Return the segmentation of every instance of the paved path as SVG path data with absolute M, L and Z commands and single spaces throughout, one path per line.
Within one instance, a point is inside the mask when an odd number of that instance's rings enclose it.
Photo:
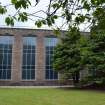
M 75 87 L 72 85 L 66 85 L 62 86 L 0 86 L 0 88 L 64 88 Z

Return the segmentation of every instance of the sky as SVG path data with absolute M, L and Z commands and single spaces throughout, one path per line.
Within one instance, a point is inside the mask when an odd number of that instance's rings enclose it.
M 21 10 L 23 11 L 27 11 L 25 12 L 31 13 L 41 10 L 42 10 L 46 11 L 49 3 L 49 0 L 40 0 L 40 1 L 36 7 L 35 4 L 35 0 L 31 0 L 32 4 L 32 7 L 31 7 L 26 10 Z M 14 27 L 17 28 L 26 28 L 37 29 L 36 25 L 35 27 L 35 22 L 31 21 L 33 20 L 27 20 L 29 21 L 22 23 L 24 22 L 15 22 Z M 8 6 L 7 10 L 8 8 L 8 13 L 5 15 L 1 15 L 0 18 L 0 27 L 9 27 L 11 26 L 7 26 L 5 22 L 5 17 L 9 15 L 10 14 L 13 16 L 16 12 L 13 6 Z M 56 28 L 58 26 L 59 27 L 63 26 L 61 25 L 66 21 L 64 19 L 60 18 L 58 19 L 60 20 L 57 20 L 54 26 L 50 27 L 46 26 L 42 26 L 41 29 L 52 29 L 52 27 Z M 10 1 L 12 0 L 0 0 L 1 4 L 4 5 L 10 4 Z M 81 31 L 85 31 L 83 30 L 89 25 L 87 24 L 82 24 L 80 27 Z M 45 17 L 45 14 L 41 12 L 37 13 L 36 15 L 41 17 Z M 62 28 L 62 30 L 66 30 L 67 29 L 67 25 L 64 25 Z M 36 17 L 32 18 L 34 17 L 29 17 L 32 19 L 36 20 L 39 18 Z M 89 30 L 84 30 L 87 31 Z

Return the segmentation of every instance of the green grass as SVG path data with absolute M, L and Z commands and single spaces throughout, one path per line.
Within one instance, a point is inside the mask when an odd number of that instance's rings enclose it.
M 72 90 L 56 89 L 32 89 L 28 88 L 30 89 L 0 89 L 0 105 L 105 105 L 105 94 L 104 92 L 94 91 L 78 90 Z

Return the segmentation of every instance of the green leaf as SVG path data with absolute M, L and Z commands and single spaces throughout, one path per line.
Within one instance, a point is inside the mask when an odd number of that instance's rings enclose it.
M 25 9 L 29 7 L 30 4 L 31 6 L 31 4 L 30 0 L 17 0 L 19 1 L 15 0 L 12 0 L 12 2 L 15 6 L 16 9 L 20 8 L 24 8 Z
M 7 25 L 15 26 L 14 25 L 14 18 L 10 16 L 8 17 L 6 17 L 5 21 Z
M 82 15 L 78 16 L 75 18 L 76 25 L 77 24 L 79 24 L 84 22 L 86 17 Z
M 24 13 L 19 13 L 18 21 L 20 21 L 24 22 L 28 20 L 28 17 L 26 12 L 22 12 Z
M 15 5 L 15 9 L 21 8 L 21 3 L 20 2 L 16 2 Z
M 47 21 L 48 26 L 51 26 L 52 25 L 52 21 L 50 17 L 47 17 L 46 21 Z
M 36 26 L 40 28 L 42 25 L 42 24 L 41 20 L 39 20 L 35 22 L 35 25 L 38 25 Z
M 52 3 L 52 7 L 55 9 L 60 7 L 60 6 L 58 3 L 54 3 L 53 5 Z
M 86 0 L 83 5 L 83 8 L 88 10 L 89 11 L 90 10 L 90 6 Z
M 3 8 L 0 4 L 0 14 L 4 14 L 8 11 L 7 10 L 4 6 Z
M 56 19 L 59 17 L 56 15 L 54 15 L 53 18 Z
M 16 4 L 17 2 L 17 0 L 11 0 L 12 5 L 13 4 Z
M 52 23 L 54 24 L 55 22 L 54 17 L 52 15 L 50 18 Z
M 6 17 L 5 21 L 8 26 L 10 23 L 10 18 L 8 17 Z

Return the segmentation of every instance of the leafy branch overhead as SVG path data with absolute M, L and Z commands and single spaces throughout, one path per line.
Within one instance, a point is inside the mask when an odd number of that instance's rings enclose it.
M 9 13 L 8 6 L 14 6 L 16 13 L 13 15 L 9 14 L 6 19 L 5 21 L 7 24 L 8 25 L 12 25 L 12 27 L 15 23 L 15 21 L 20 21 L 24 22 L 29 20 L 28 19 L 32 20 L 38 27 L 42 27 L 40 26 L 45 25 L 51 26 L 55 24 L 57 19 L 63 18 L 61 19 L 65 20 L 59 28 L 62 28 L 62 26 L 67 25 L 69 28 L 69 26 L 73 26 L 77 27 L 82 23 L 90 23 L 90 26 L 94 25 L 92 24 L 97 24 L 97 18 L 99 18 L 101 18 L 101 13 L 103 12 L 105 4 L 105 1 L 103 0 L 48 0 L 48 4 L 49 3 L 46 10 L 41 10 L 41 9 L 37 11 L 37 8 L 36 11 L 30 11 L 33 13 L 29 13 L 25 11 L 27 9 L 31 7 L 35 7 L 38 6 L 39 2 L 41 2 L 41 0 L 35 0 L 34 5 L 33 4 L 31 1 L 32 0 L 11 0 L 10 4 L 4 5 L 0 4 L 0 14 L 2 15 L 8 13 Z M 41 17 L 35 14 L 39 13 L 40 14 L 41 12 L 45 14 L 44 17 L 42 15 Z M 96 19 L 94 16 L 98 16 L 97 17 Z M 34 19 L 32 18 L 30 17 L 34 17 Z M 36 19 L 37 16 L 37 21 Z
M 8 4 L 4 6 L 1 4 L 0 7 L 0 14 L 2 15 L 10 12 L 9 11 L 7 8 L 10 6 L 14 6 L 16 11 L 17 12 L 13 15 L 10 15 L 5 18 L 5 21 L 7 25 L 9 25 L 13 26 L 14 24 L 15 19 L 16 21 L 20 21 L 24 22 L 28 20 L 28 14 L 25 12 L 21 12 L 21 9 L 25 9 L 23 10 L 27 9 L 32 5 L 30 0 L 11 0 L 10 4 Z M 35 4 L 36 6 L 39 2 L 39 0 L 35 0 Z

